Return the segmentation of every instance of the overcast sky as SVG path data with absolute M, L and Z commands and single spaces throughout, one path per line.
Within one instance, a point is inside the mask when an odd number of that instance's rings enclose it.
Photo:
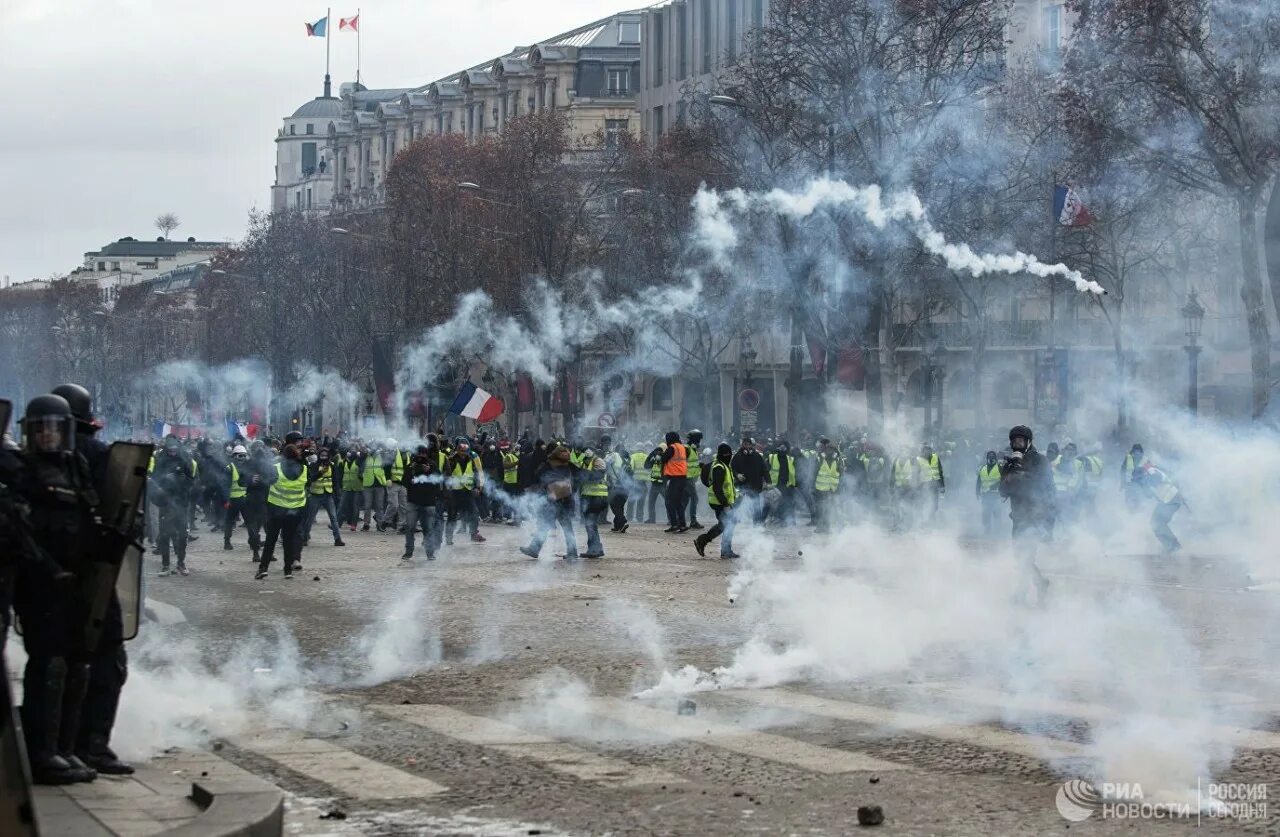
M 325 46 L 323 39 L 306 37 L 304 24 L 325 16 L 325 3 L 293 0 L 0 0 L 0 76 L 4 89 L 0 134 L 0 273 L 18 281 L 65 273 L 81 263 L 84 253 L 124 236 L 155 238 L 154 218 L 163 211 L 175 211 L 183 222 L 173 237 L 234 240 L 242 237 L 248 211 L 268 208 L 275 156 L 273 140 L 284 116 L 322 92 Z M 332 71 L 334 86 L 355 76 L 356 36 L 337 31 L 336 20 L 361 8 L 362 80 L 370 87 L 415 86 L 629 7 L 626 2 L 591 0 L 352 0 L 350 7 L 332 6 Z

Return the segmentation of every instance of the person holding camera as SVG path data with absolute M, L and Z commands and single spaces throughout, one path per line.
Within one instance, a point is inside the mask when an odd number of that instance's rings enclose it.
M 1015 554 L 1031 577 L 1038 599 L 1042 601 L 1049 583 L 1036 565 L 1037 542 L 1047 536 L 1049 523 L 1054 517 L 1054 484 L 1050 462 L 1033 446 L 1033 434 L 1030 427 L 1019 425 L 1009 431 L 1010 451 L 1001 466 L 1000 495 L 1009 501 Z

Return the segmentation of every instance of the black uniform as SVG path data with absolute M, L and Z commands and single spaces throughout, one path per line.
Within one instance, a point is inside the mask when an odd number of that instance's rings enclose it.
M 191 457 L 181 448 L 164 449 L 156 454 L 151 473 L 151 482 L 149 496 L 157 508 L 159 517 L 158 545 L 160 550 L 163 573 L 169 569 L 171 547 L 175 554 L 178 570 L 184 570 L 191 496 L 196 477 L 196 466 Z
M 97 525 L 92 513 L 98 502 L 85 458 L 70 451 L 23 453 L 24 466 L 18 480 L 19 490 L 29 504 L 33 540 L 64 572 L 52 576 L 46 567 L 26 564 L 19 570 L 16 587 L 15 608 L 23 626 L 23 639 L 28 658 L 23 680 L 23 722 L 34 779 L 39 783 L 61 783 L 90 780 L 95 774 L 75 758 L 81 712 L 89 679 L 89 659 L 83 640 L 87 611 L 76 590 L 76 575 L 85 569 L 85 546 L 96 540 Z
M 1049 584 L 1035 564 L 1038 541 L 1047 535 L 1049 523 L 1053 518 L 1054 486 L 1049 461 L 1030 444 L 1024 452 L 1008 455 L 1001 467 L 1000 495 L 1009 499 L 1015 553 L 1034 583 L 1041 598 Z

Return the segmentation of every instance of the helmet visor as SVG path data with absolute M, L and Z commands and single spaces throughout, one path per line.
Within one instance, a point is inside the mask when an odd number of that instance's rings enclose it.
M 41 416 L 27 419 L 23 421 L 24 443 L 28 451 L 36 453 L 51 453 L 74 450 L 74 418 L 70 416 Z

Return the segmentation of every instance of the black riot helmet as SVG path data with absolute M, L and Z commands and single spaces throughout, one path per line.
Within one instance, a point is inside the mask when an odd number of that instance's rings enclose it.
M 1009 434 L 1010 448 L 1015 451 L 1023 451 L 1029 449 L 1033 440 L 1032 430 L 1028 427 L 1023 425 L 1018 425 L 1010 429 Z M 1017 438 L 1024 440 L 1021 447 L 1016 443 Z
M 35 453 L 55 453 L 74 450 L 75 421 L 70 405 L 62 396 L 51 393 L 35 397 L 28 404 L 22 422 L 25 450 Z
M 285 445 L 300 443 L 303 439 L 303 435 L 298 431 L 291 431 L 285 435 Z
M 54 388 L 50 393 L 60 396 L 66 400 L 77 423 L 83 426 L 89 426 L 94 418 L 92 411 L 92 396 L 85 387 L 72 383 L 67 383 Z

